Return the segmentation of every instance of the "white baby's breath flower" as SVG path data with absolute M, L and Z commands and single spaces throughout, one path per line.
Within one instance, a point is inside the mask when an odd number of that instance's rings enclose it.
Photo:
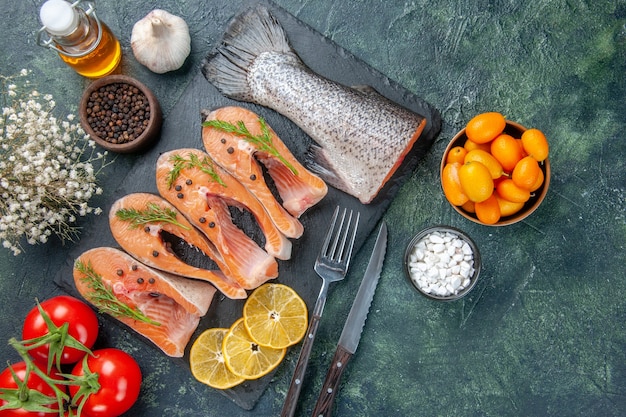
M 4 248 L 8 249 L 16 256 L 22 253 L 21 240 L 31 245 L 47 242 L 53 234 L 64 240 L 73 240 L 78 234 L 77 219 L 91 213 L 102 214 L 102 208 L 89 206 L 89 200 L 95 194 L 101 194 L 102 190 L 97 184 L 96 179 L 101 170 L 112 162 L 106 162 L 107 153 L 97 152 L 95 143 L 75 120 L 77 116 L 70 114 L 63 119 L 56 118 L 51 112 L 56 106 L 53 96 L 35 90 L 22 94 L 15 80 L 22 77 L 22 88 L 32 88 L 29 80 L 24 79 L 30 72 L 23 69 L 18 76 L 8 77 L 0 75 L 3 98 L 2 116 L 0 120 L 0 187 L 2 191 L 0 205 L 0 240 Z

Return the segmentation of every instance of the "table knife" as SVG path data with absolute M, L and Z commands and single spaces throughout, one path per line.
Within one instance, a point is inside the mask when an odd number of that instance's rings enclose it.
M 387 228 L 384 221 L 381 226 L 365 273 L 341 334 L 336 351 L 328 371 L 312 415 L 314 417 L 330 417 L 335 395 L 339 385 L 340 379 L 347 363 L 356 351 L 381 272 L 386 251 L 387 237 Z

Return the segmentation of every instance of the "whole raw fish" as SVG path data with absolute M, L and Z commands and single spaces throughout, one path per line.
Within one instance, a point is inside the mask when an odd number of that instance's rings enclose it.
M 313 163 L 310 168 L 331 185 L 356 197 L 363 203 L 370 203 L 400 165 L 419 137 L 426 124 L 425 118 L 392 102 L 374 91 L 346 87 L 316 74 L 304 64 L 291 47 L 282 27 L 264 6 L 260 5 L 241 14 L 232 21 L 220 44 L 205 60 L 202 70 L 205 77 L 225 95 L 236 100 L 256 103 L 273 109 L 292 120 L 319 145 L 312 149 Z

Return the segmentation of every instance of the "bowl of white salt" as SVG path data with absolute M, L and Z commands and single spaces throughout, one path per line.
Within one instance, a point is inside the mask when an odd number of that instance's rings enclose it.
M 454 227 L 439 225 L 426 228 L 415 235 L 408 244 L 405 256 L 405 268 L 407 277 L 412 286 L 423 295 L 431 299 L 441 301 L 451 301 L 460 299 L 469 293 L 475 285 L 478 279 L 481 267 L 481 260 L 478 248 L 473 240 L 464 232 Z

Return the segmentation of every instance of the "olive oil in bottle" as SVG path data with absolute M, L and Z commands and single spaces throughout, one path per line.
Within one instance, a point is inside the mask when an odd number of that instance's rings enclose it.
M 98 19 L 95 13 L 95 7 L 92 1 L 77 1 L 72 4 L 64 0 L 47 0 L 40 9 L 40 19 L 43 25 L 39 32 L 38 39 L 39 45 L 47 47 L 56 51 L 64 62 L 81 75 L 91 78 L 100 78 L 113 72 L 121 61 L 121 48 L 118 40 L 104 23 Z M 78 7 L 80 3 L 84 3 L 87 8 Z

